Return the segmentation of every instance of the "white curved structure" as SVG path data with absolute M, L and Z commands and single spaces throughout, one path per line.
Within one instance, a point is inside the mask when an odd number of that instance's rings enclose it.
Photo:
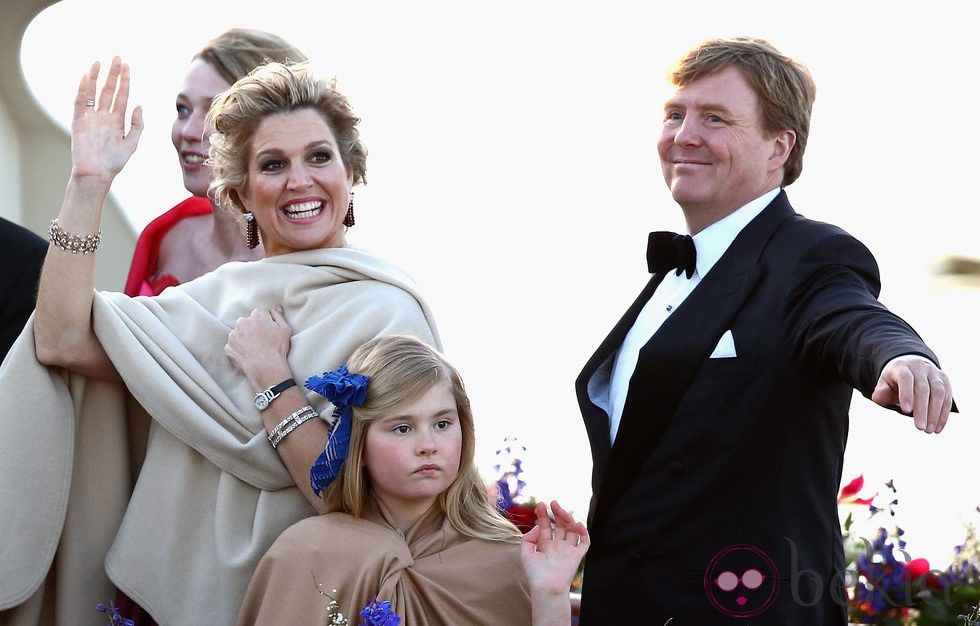
M 49 223 L 59 212 L 70 171 L 70 142 L 68 132 L 53 121 L 33 96 L 23 73 L 20 61 L 20 50 L 24 34 L 32 19 L 58 0 L 4 0 L 0 22 L 0 67 L 6 68 L 0 75 L 0 215 L 33 230 L 46 239 Z M 123 289 L 137 234 L 125 216 L 115 196 L 110 194 L 103 215 L 104 240 L 96 260 L 96 288 L 119 291 Z M 52 55 L 63 55 L 64 51 L 54 46 Z

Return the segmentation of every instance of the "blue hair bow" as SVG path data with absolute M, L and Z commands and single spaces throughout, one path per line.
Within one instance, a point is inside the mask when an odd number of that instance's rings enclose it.
M 368 376 L 348 372 L 346 365 L 342 365 L 337 370 L 325 373 L 321 376 L 312 376 L 306 381 L 305 386 L 325 397 L 334 405 L 333 422 L 329 431 L 329 438 L 324 450 L 312 466 L 310 472 L 312 489 L 317 496 L 338 476 L 342 465 L 347 456 L 351 432 L 351 407 L 364 405 L 367 393 Z

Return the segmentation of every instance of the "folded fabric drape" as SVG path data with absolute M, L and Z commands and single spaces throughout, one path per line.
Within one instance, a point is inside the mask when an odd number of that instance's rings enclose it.
M 249 384 L 224 356 L 224 346 L 236 320 L 255 309 L 282 306 L 294 332 L 288 361 L 298 377 L 341 365 L 357 345 L 378 335 L 411 333 L 442 349 L 432 313 L 410 278 L 396 266 L 366 251 L 350 248 L 297 252 L 248 263 L 232 262 L 207 275 L 153 297 L 130 298 L 120 293 L 97 292 L 93 309 L 94 329 L 126 385 L 97 381 L 39 364 L 34 356 L 32 321 L 0 370 L 0 421 L 0 500 L 0 609 L 0 622 L 43 608 L 59 612 L 57 623 L 101 623 L 94 604 L 111 599 L 112 582 L 163 623 L 232 623 L 255 564 L 283 528 L 313 513 L 269 442 Z M 152 419 L 146 451 L 130 445 L 129 430 L 148 414 Z M 320 414 L 331 414 L 325 398 L 308 391 L 308 401 Z M 131 495 L 131 470 L 143 463 Z M 138 403 L 127 402 L 127 390 Z

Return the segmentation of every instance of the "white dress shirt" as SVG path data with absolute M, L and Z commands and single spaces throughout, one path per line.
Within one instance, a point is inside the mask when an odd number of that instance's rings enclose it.
M 693 236 L 696 252 L 696 270 L 689 280 L 683 272 L 678 277 L 674 271 L 669 271 L 642 309 L 620 348 L 607 363 L 600 367 L 589 381 L 588 392 L 591 400 L 606 411 L 610 418 L 610 441 L 614 441 L 618 430 L 631 378 L 636 367 L 639 351 L 647 343 L 673 311 L 677 309 L 721 257 L 744 227 L 762 211 L 778 194 L 780 189 L 776 188 L 741 207 L 734 212 Z

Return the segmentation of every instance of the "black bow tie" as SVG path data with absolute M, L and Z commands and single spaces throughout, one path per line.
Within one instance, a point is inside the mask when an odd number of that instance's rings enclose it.
M 693 239 L 690 235 L 682 235 L 667 231 L 658 231 L 649 233 L 647 256 L 648 269 L 652 273 L 662 273 L 676 268 L 676 275 L 680 275 L 682 271 L 686 273 L 688 280 L 692 277 L 695 270 L 696 250 Z

